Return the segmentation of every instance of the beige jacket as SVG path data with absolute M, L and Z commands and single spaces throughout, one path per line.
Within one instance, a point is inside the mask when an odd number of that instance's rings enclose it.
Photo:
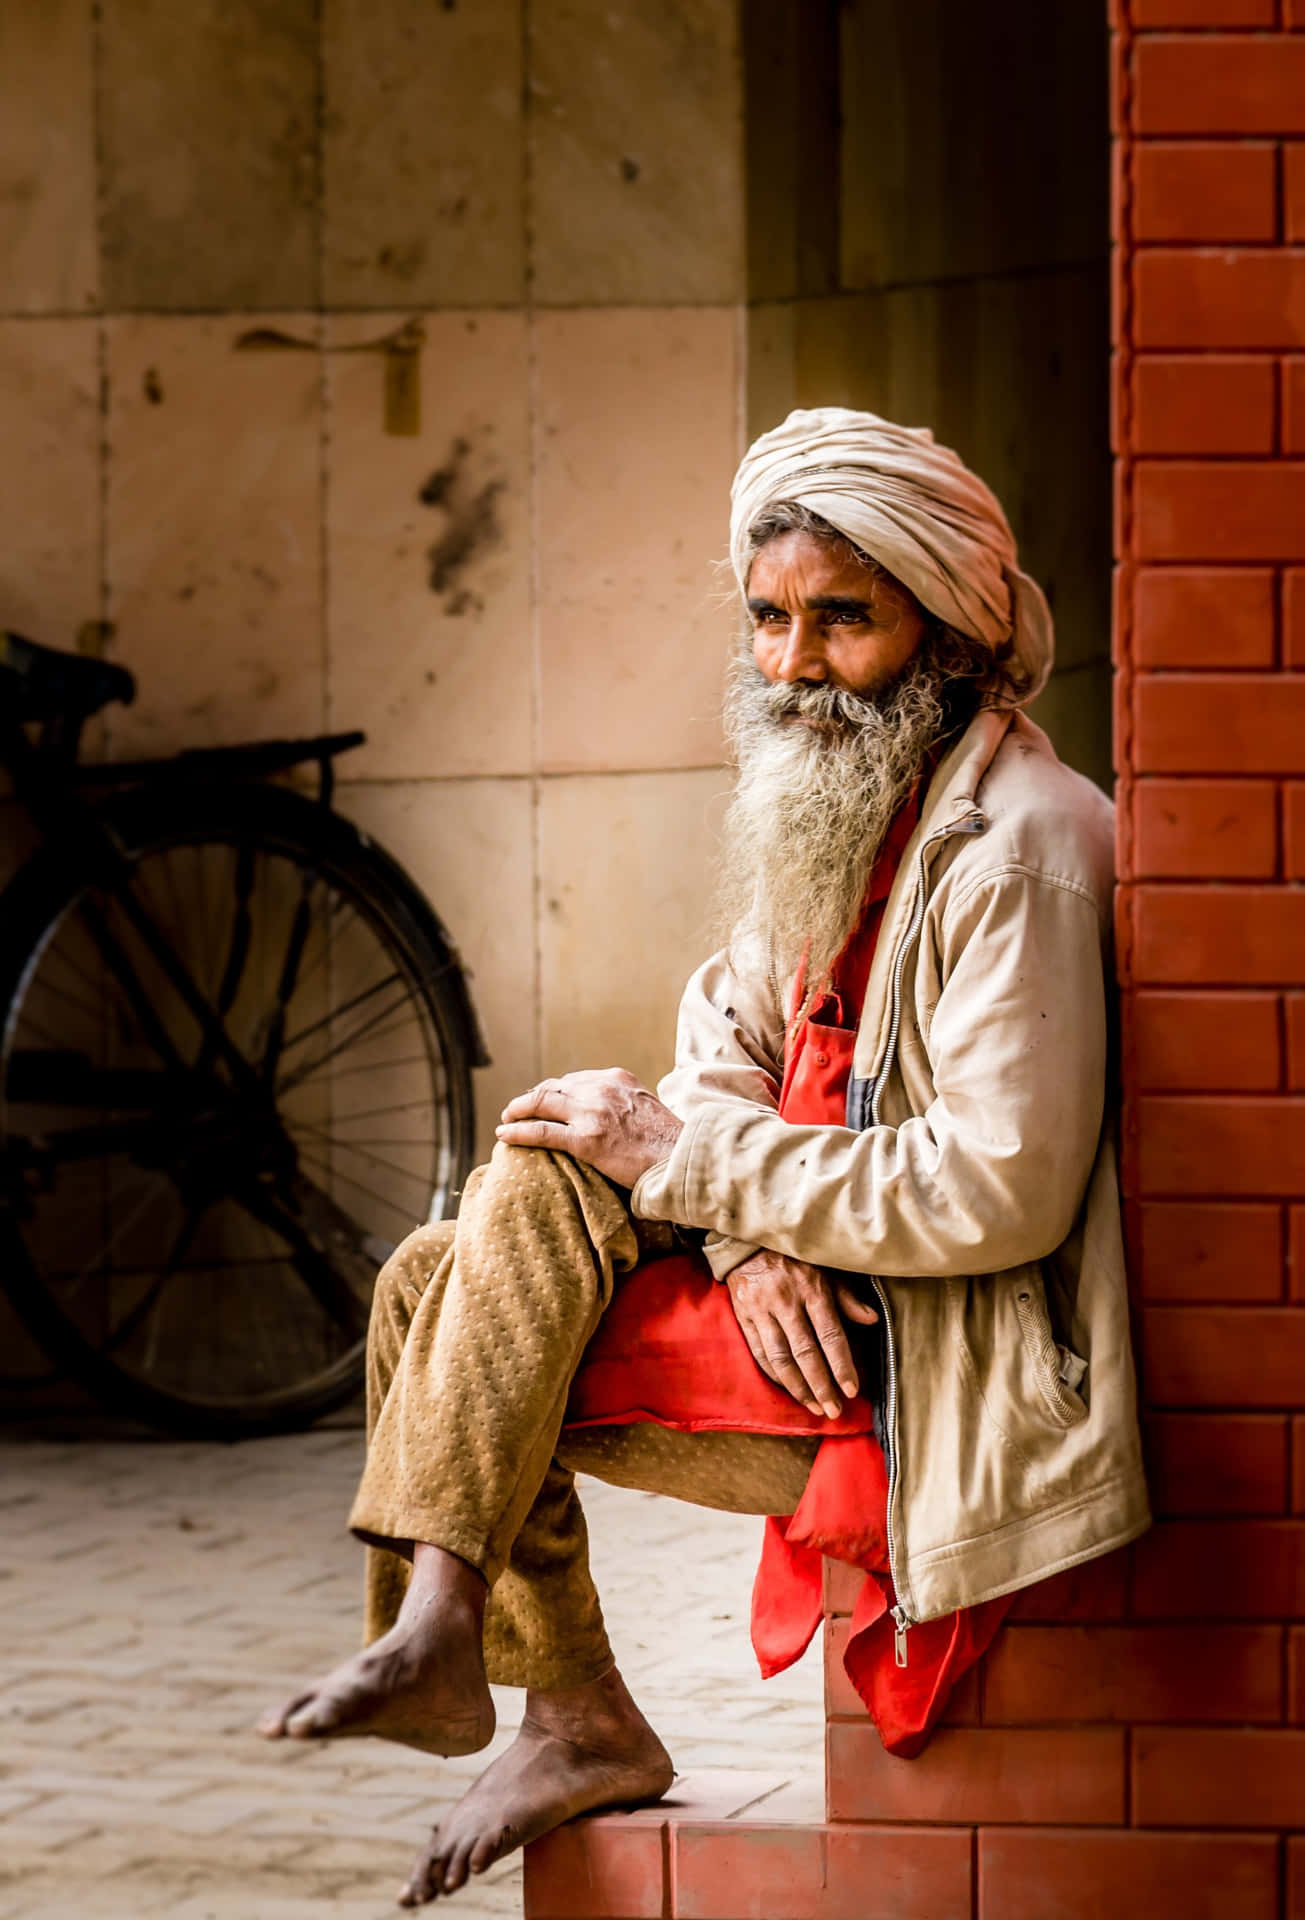
M 659 1092 L 686 1124 L 669 1159 L 642 1176 L 633 1194 L 636 1214 L 708 1230 L 707 1254 L 719 1276 L 759 1246 L 871 1278 L 885 1327 L 884 1431 L 889 1470 L 889 1545 L 900 1635 L 910 1624 L 1010 1591 L 1122 1545 L 1150 1524 L 1138 1433 L 1107 1075 L 1113 809 L 1099 790 L 1060 763 L 1045 735 L 1022 714 L 981 712 L 937 769 L 886 906 L 855 1048 L 848 1128 L 787 1125 L 776 1114 L 785 1028 L 775 993 L 716 955 L 690 981 L 681 1008 L 676 1065 Z

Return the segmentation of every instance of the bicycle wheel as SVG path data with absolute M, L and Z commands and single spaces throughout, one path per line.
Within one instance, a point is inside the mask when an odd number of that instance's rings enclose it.
M 301 1427 L 351 1396 L 359 1382 L 375 1270 L 412 1226 L 451 1214 L 470 1163 L 473 1127 L 470 1070 L 479 1042 L 457 957 L 424 899 L 390 857 L 338 816 L 286 789 L 249 784 L 218 789 L 136 789 L 108 801 L 98 815 L 129 860 L 115 879 L 94 879 L 84 851 L 47 847 L 13 881 L 0 911 L 0 1159 L 6 1171 L 4 1284 L 20 1313 L 53 1358 L 119 1410 L 177 1433 L 232 1437 Z

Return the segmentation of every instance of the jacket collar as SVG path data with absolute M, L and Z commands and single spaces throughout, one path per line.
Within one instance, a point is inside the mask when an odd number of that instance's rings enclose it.
M 981 781 L 1014 720 L 1013 708 L 981 709 L 943 757 L 925 796 L 915 838 L 916 845 L 958 818 L 978 811 L 976 796 Z

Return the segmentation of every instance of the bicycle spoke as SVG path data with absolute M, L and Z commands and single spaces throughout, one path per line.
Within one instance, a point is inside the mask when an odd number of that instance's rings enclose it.
M 331 1320 L 353 1340 L 361 1340 L 366 1334 L 368 1308 L 335 1270 L 330 1261 L 315 1244 L 303 1223 L 267 1190 L 259 1187 L 236 1196 L 254 1217 L 275 1229 L 294 1253 L 292 1269 Z M 376 1269 L 369 1264 L 369 1272 L 373 1281 Z
M 406 982 L 399 999 L 364 1023 L 314 1060 L 295 1070 L 285 1079 L 278 1084 L 277 1093 L 282 1096 L 296 1088 L 327 1064 L 357 1044 L 370 1033 L 377 1037 L 386 1030 L 386 1024 L 403 1009 L 412 1007 Z
M 311 1134 L 326 1146 L 356 1153 L 360 1158 L 370 1161 L 373 1166 L 380 1167 L 420 1184 L 426 1184 L 427 1178 L 426 1174 L 416 1174 L 396 1163 L 367 1152 L 361 1145 L 341 1140 L 306 1122 L 293 1122 L 289 1127 L 290 1133 L 306 1132 Z M 400 1141 L 400 1145 L 409 1144 Z
M 392 972 L 384 978 L 358 993 L 338 1007 L 334 1007 L 307 1026 L 287 1038 L 283 1044 L 286 1051 L 301 1044 L 305 1040 L 334 1021 L 341 1019 L 402 978 L 397 972 Z
M 305 1147 L 300 1149 L 300 1159 L 302 1163 L 319 1169 L 327 1179 L 341 1181 L 406 1220 L 412 1220 L 410 1211 L 391 1198 L 330 1164 Z
M 175 1242 L 167 1263 L 141 1300 L 129 1312 L 103 1343 L 100 1350 L 104 1353 L 113 1352 L 127 1341 L 153 1309 L 168 1284 L 180 1269 L 185 1255 L 193 1241 L 207 1207 L 199 1206 L 191 1209 Z

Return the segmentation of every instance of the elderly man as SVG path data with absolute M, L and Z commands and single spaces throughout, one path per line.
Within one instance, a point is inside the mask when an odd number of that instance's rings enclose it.
M 727 946 L 690 980 L 681 1007 L 676 1064 L 655 1095 L 621 1070 L 567 1073 L 509 1103 L 491 1162 L 471 1178 L 457 1223 L 419 1227 L 381 1272 L 370 1333 L 369 1456 L 350 1524 L 369 1547 L 367 1650 L 263 1721 L 270 1738 L 376 1734 L 447 1755 L 481 1748 L 494 1730 L 487 1678 L 529 1689 L 521 1734 L 431 1839 L 400 1899 L 412 1906 L 456 1889 L 506 1851 L 585 1809 L 661 1796 L 672 1764 L 615 1670 L 590 1577 L 576 1472 L 767 1518 L 752 1637 L 766 1672 L 797 1658 L 819 1621 L 822 1552 L 866 1570 L 845 1658 L 889 1749 L 917 1753 L 956 1679 L 990 1641 L 1015 1590 L 1123 1544 L 1147 1527 L 1107 1092 L 1111 808 L 1018 710 L 1043 685 L 1051 660 L 1051 619 L 991 492 L 927 432 L 840 409 L 796 413 L 749 449 L 735 481 L 730 553 L 751 623 L 726 706 L 739 771 L 723 861 Z

